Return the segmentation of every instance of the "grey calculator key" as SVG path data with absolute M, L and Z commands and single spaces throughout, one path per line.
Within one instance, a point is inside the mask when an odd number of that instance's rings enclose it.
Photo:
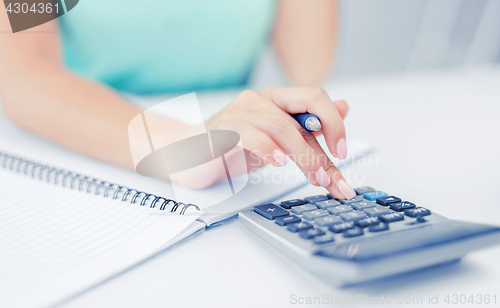
M 311 229 L 300 231 L 299 235 L 303 238 L 306 239 L 310 239 L 315 237 L 316 236 L 326 235 L 325 234 L 324 230 L 312 228 L 314 229 Z
M 370 216 L 379 216 L 385 214 L 391 213 L 392 212 L 389 208 L 382 206 L 374 206 L 376 207 L 372 207 L 364 209 L 363 211 Z
M 363 210 L 366 208 L 373 207 L 377 205 L 377 203 L 373 201 L 370 201 L 366 200 L 360 202 L 352 203 L 350 206 L 356 210 Z
M 356 221 L 356 225 L 363 228 L 371 225 L 378 224 L 380 223 L 380 219 L 377 217 L 369 217 Z
M 367 216 L 364 212 L 355 210 L 357 211 L 352 211 L 344 213 L 339 214 L 340 217 L 345 221 L 357 221 L 362 219 L 367 218 Z
M 348 229 L 343 231 L 343 235 L 345 238 L 349 238 L 363 235 L 364 233 L 363 229 L 358 227 L 354 227 L 356 228 Z
M 312 204 L 315 204 L 317 202 L 324 201 L 330 199 L 325 195 L 314 195 L 316 196 L 311 196 L 304 198 L 304 200 Z
M 314 241 L 315 244 L 323 244 L 335 241 L 333 235 L 329 234 L 326 234 L 324 235 L 314 237 L 313 241 Z
M 328 212 L 334 215 L 338 215 L 341 213 L 348 212 L 353 210 L 353 208 L 347 205 L 341 205 L 339 206 L 338 206 L 327 208 Z
M 368 228 L 370 232 L 377 232 L 389 230 L 389 225 L 386 223 L 381 222 L 378 224 L 369 226 Z
M 399 221 L 404 220 L 404 215 L 403 213 L 395 212 L 391 212 L 393 213 L 384 214 L 379 216 L 380 220 L 381 220 L 387 223 Z
M 341 205 L 342 204 L 334 199 L 330 199 L 328 200 L 323 201 L 319 202 L 316 202 L 315 205 L 319 208 L 324 209 L 329 207 Z
M 307 222 L 301 222 L 297 223 L 287 224 L 287 229 L 292 232 L 299 232 L 305 230 L 307 230 L 313 228 L 313 225 Z
M 325 210 L 320 209 L 316 209 L 316 210 L 305 212 L 302 213 L 303 217 L 304 218 L 308 220 L 313 220 L 313 219 L 329 215 L 327 211 Z
M 371 187 L 365 186 L 364 187 L 354 188 L 354 192 L 355 191 L 357 195 L 363 195 L 365 193 L 375 191 L 375 189 Z
M 327 228 L 331 231 L 335 233 L 340 233 L 348 229 L 354 228 L 355 227 L 354 222 L 343 222 L 345 223 L 335 224 Z
M 363 196 L 356 196 L 353 198 L 348 200 L 340 199 L 338 201 L 343 204 L 348 205 L 350 205 L 357 202 L 365 201 L 366 199 L 363 198 Z
M 317 209 L 317 207 L 313 205 L 308 203 L 303 205 L 297 206 L 292 207 L 291 211 L 296 214 L 302 214 L 303 212 L 315 210 Z
M 313 221 L 318 225 L 323 227 L 332 225 L 337 224 L 342 222 L 342 219 L 338 216 L 333 215 L 329 215 L 329 216 L 318 218 L 317 218 Z

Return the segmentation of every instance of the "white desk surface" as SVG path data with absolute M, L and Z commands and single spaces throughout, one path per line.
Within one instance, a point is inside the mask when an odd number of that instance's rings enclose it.
M 360 80 L 333 84 L 327 87 L 332 99 L 345 99 L 352 106 L 346 124 L 349 138 L 364 139 L 378 147 L 378 161 L 368 166 L 356 166 L 350 169 L 349 181 L 355 186 L 370 185 L 415 202 L 451 218 L 500 224 L 500 162 L 500 70 L 478 69 L 459 72 L 431 73 Z M 429 296 L 439 295 L 441 305 L 447 294 L 497 294 L 497 304 L 500 299 L 500 246 L 468 255 L 461 262 L 415 273 L 344 288 L 337 288 L 315 277 L 280 254 L 272 250 L 237 221 L 224 226 L 213 229 L 71 301 L 66 307 L 270 307 L 303 306 L 290 304 L 291 293 L 303 297 L 323 296 L 346 297 L 362 294 L 373 297 L 422 297 L 424 302 L 417 307 L 427 306 Z

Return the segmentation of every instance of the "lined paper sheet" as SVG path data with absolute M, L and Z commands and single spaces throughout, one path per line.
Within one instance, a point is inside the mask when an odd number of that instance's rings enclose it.
M 0 169 L 0 307 L 43 307 L 54 303 L 124 270 L 156 252 L 166 243 L 191 224 L 202 213 L 196 211 L 182 215 L 140 205 L 113 199 L 63 187 Z

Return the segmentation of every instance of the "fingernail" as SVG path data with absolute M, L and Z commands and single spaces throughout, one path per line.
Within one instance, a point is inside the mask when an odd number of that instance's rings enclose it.
M 331 183 L 331 179 L 330 178 L 322 166 L 316 171 L 315 175 L 316 179 L 320 186 L 325 187 L 326 187 Z
M 283 166 L 287 165 L 288 161 L 288 157 L 282 152 L 279 150 L 275 149 L 272 154 L 272 156 L 274 160 L 279 166 Z
M 337 157 L 340 159 L 345 159 L 347 156 L 347 147 L 345 139 L 340 139 L 337 145 Z
M 355 192 L 345 181 L 346 180 L 342 180 L 337 183 L 337 188 L 342 195 L 347 199 L 351 199 L 355 197 L 356 193 Z

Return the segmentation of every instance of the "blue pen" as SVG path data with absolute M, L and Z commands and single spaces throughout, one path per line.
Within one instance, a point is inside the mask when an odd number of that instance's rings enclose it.
M 308 131 L 311 132 L 319 131 L 322 128 L 320 120 L 317 116 L 309 113 L 302 113 L 300 114 L 296 114 L 292 115 L 301 125 L 304 128 Z

